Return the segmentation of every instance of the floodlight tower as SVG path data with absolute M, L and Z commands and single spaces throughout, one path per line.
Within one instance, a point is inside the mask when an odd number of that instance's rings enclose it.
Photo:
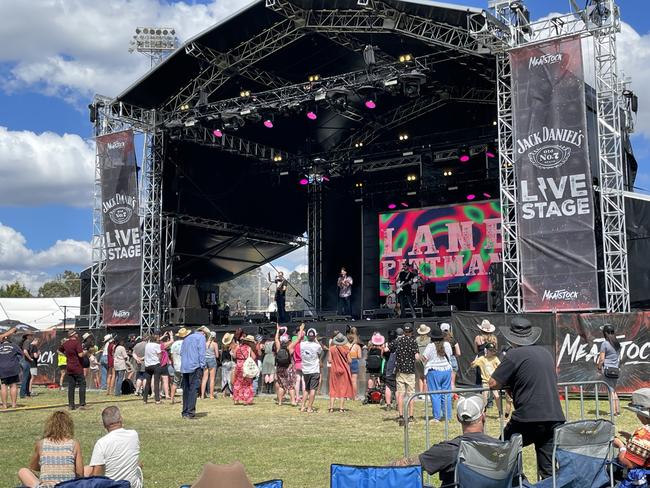
M 138 52 L 146 55 L 150 58 L 151 68 L 159 63 L 178 47 L 178 39 L 175 35 L 175 29 L 168 27 L 137 27 L 134 36 L 130 43 L 129 52 Z

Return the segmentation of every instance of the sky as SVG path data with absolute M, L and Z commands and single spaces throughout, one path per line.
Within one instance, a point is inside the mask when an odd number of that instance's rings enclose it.
M 94 149 L 87 107 L 95 93 L 114 97 L 149 70 L 149 59 L 127 51 L 136 26 L 174 26 L 182 42 L 248 4 L 250 0 L 161 1 L 157 0 L 107 0 L 100 2 L 85 0 L 31 0 L 27 2 L 0 0 L 0 18 L 13 19 L 0 29 L 0 285 L 20 279 L 35 294 L 41 284 L 66 269 L 79 271 L 90 265 L 92 222 L 92 186 L 94 162 Z M 633 146 L 640 167 L 636 185 L 640 190 L 650 189 L 650 109 L 646 104 L 644 87 L 650 84 L 650 20 L 643 0 L 619 0 L 623 22 L 622 33 L 619 37 L 619 69 L 632 79 L 632 89 L 638 93 L 640 100 Z M 570 10 L 568 0 L 527 0 L 533 19 Z M 306 248 L 277 261 L 276 265 L 286 271 L 306 271 Z M 456 4 L 486 8 L 487 0 L 455 0 Z M 581 6 L 586 0 L 576 0 Z

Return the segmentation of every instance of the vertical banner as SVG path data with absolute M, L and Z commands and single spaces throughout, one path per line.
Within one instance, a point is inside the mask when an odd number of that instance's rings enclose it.
M 511 50 L 515 166 L 519 195 L 519 228 L 523 302 L 524 311 L 592 310 L 599 307 L 595 234 L 594 204 L 587 138 L 585 90 L 580 37 L 575 37 L 543 44 Z
M 104 243 L 106 254 L 106 264 L 104 272 L 105 289 L 103 303 L 103 321 L 106 326 L 127 325 L 140 325 L 141 275 L 142 265 L 140 223 L 138 205 L 136 162 L 133 131 L 125 131 L 98 137 L 95 141 L 101 175 L 103 230 Z

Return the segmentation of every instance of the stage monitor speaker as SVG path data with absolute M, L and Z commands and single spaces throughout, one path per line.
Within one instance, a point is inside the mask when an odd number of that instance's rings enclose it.
M 448 305 L 455 305 L 460 311 L 469 310 L 469 292 L 465 283 L 450 283 L 447 287 L 447 297 Z
M 209 324 L 209 309 L 197 308 L 179 307 L 181 308 L 174 308 L 170 309 L 170 325 L 188 325 L 192 326 L 205 325 Z
M 79 315 L 75 317 L 75 328 L 80 329 L 84 329 L 89 328 L 89 316 L 87 315 Z
M 178 295 L 177 304 L 179 308 L 193 308 L 198 309 L 202 307 L 199 294 L 197 287 L 193 285 L 183 285 Z
M 325 321 L 348 321 L 352 319 L 352 316 L 348 315 L 343 315 L 331 314 L 333 315 L 326 314 L 328 315 L 323 315 L 322 314 L 321 319 Z

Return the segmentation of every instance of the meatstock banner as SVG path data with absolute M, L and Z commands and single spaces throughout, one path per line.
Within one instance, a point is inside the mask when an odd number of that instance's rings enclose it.
M 600 327 L 606 323 L 614 325 L 621 348 L 619 352 L 621 362 L 619 379 L 617 385 L 617 392 L 631 392 L 639 388 L 650 387 L 650 377 L 647 373 L 650 369 L 650 311 L 624 314 L 558 314 L 556 335 L 557 365 L 559 369 L 559 381 L 564 382 L 580 382 L 602 380 L 603 376 L 596 370 L 596 361 L 604 338 Z
M 501 261 L 501 216 L 499 203 L 495 201 L 485 201 L 479 203 L 417 209 L 384 213 L 379 214 L 380 258 L 380 296 L 389 295 L 394 289 L 402 262 L 407 261 L 417 266 L 422 283 L 435 283 L 437 293 L 445 293 L 449 283 L 466 283 L 469 291 L 489 291 L 488 271 L 490 264 Z
M 587 140 L 585 91 L 580 38 L 574 37 L 545 44 L 515 49 L 510 52 L 512 69 L 513 94 L 515 170 L 518 187 L 519 211 L 518 215 L 523 289 L 523 307 L 525 311 L 591 310 L 599 306 L 594 224 L 594 205 Z
M 141 252 L 141 240 L 137 188 L 136 163 L 133 131 L 124 131 L 117 133 L 97 137 L 97 152 L 101 173 L 102 207 L 104 247 L 106 252 L 105 289 L 103 304 L 103 321 L 106 326 L 125 325 L 137 325 L 140 321 L 141 272 L 142 261 Z

